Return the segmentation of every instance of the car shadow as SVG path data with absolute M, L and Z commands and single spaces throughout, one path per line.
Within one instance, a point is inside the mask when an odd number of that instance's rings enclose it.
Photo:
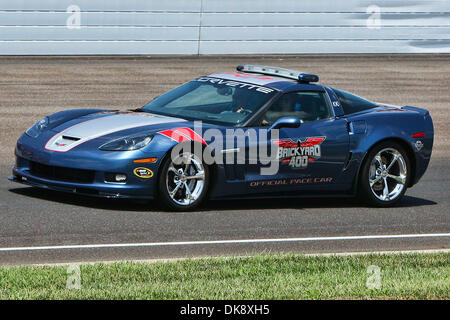
M 366 204 L 355 198 L 344 198 L 286 198 L 280 199 L 280 198 L 248 200 L 224 200 L 210 201 L 204 206 L 202 206 L 200 210 L 204 211 L 223 210 L 245 210 L 268 209 L 297 209 L 320 208 L 364 208 L 368 207 Z M 437 203 L 433 201 L 421 198 L 410 196 L 405 196 L 402 200 L 393 207 L 394 208 L 416 207 L 423 206 L 436 205 Z
M 200 212 L 234 210 L 282 209 L 328 208 L 344 208 L 367 207 L 366 205 L 354 198 L 286 198 L 282 199 L 276 198 L 269 198 L 265 199 L 251 199 L 229 200 L 209 200 L 194 211 Z M 28 187 L 8 189 L 11 192 L 20 195 L 52 202 L 67 204 L 83 207 L 98 209 L 117 211 L 161 211 L 161 208 L 157 206 L 155 202 L 147 200 L 113 199 L 98 198 L 56 191 Z M 421 198 L 410 196 L 405 196 L 395 207 L 400 208 L 436 205 L 437 203 L 433 201 Z
M 152 208 L 150 201 L 146 200 L 116 199 L 111 199 L 92 197 L 76 194 L 72 194 L 64 192 L 28 187 L 21 188 L 17 188 L 9 189 L 9 191 L 15 194 L 56 203 L 66 204 L 90 208 L 117 211 L 146 211 Z

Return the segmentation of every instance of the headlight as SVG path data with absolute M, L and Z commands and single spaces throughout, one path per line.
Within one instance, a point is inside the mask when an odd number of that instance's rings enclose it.
M 152 141 L 153 136 L 149 135 L 142 136 L 134 136 L 123 138 L 109 142 L 99 147 L 100 150 L 107 151 L 128 151 L 137 150 L 142 148 L 148 145 Z
M 45 117 L 43 118 L 35 123 L 35 124 L 28 129 L 27 129 L 25 133 L 31 137 L 35 138 L 39 136 L 45 129 L 48 126 L 49 122 L 49 118 L 47 117 Z

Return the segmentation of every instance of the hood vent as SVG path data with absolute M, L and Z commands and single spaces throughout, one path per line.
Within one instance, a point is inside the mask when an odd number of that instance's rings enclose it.
M 81 139 L 77 137 L 66 136 L 63 136 L 61 137 L 65 140 L 77 141 Z

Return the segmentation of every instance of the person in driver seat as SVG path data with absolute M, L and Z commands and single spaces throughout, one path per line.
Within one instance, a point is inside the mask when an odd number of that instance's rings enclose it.
M 272 124 L 277 119 L 281 117 L 294 114 L 295 101 L 292 96 L 288 94 L 283 96 L 277 101 L 273 104 L 265 115 L 261 122 L 261 126 L 268 126 Z
M 309 99 L 304 99 L 306 100 L 301 103 L 297 103 L 296 107 L 296 111 L 299 111 L 298 116 L 302 122 L 305 121 L 311 121 L 318 120 L 319 116 L 318 114 L 319 110 L 319 104 L 317 100 L 313 98 Z
M 237 112 L 238 113 L 242 112 L 247 109 L 249 109 L 248 103 L 249 97 L 246 91 L 239 88 L 236 88 L 234 93 L 233 95 L 232 108 L 233 112 Z

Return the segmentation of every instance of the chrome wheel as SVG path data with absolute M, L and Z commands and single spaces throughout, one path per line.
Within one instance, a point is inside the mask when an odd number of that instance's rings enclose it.
M 183 206 L 188 206 L 197 201 L 202 194 L 205 183 L 205 172 L 204 167 L 200 159 L 195 155 L 191 153 L 184 153 L 173 159 L 168 168 L 166 176 L 166 186 L 170 199 L 177 204 Z
M 407 176 L 407 165 L 405 160 L 400 152 L 393 148 L 385 148 L 378 152 L 372 160 L 369 169 L 369 185 L 372 192 L 379 200 L 388 202 L 395 199 L 400 195 L 406 186 Z

